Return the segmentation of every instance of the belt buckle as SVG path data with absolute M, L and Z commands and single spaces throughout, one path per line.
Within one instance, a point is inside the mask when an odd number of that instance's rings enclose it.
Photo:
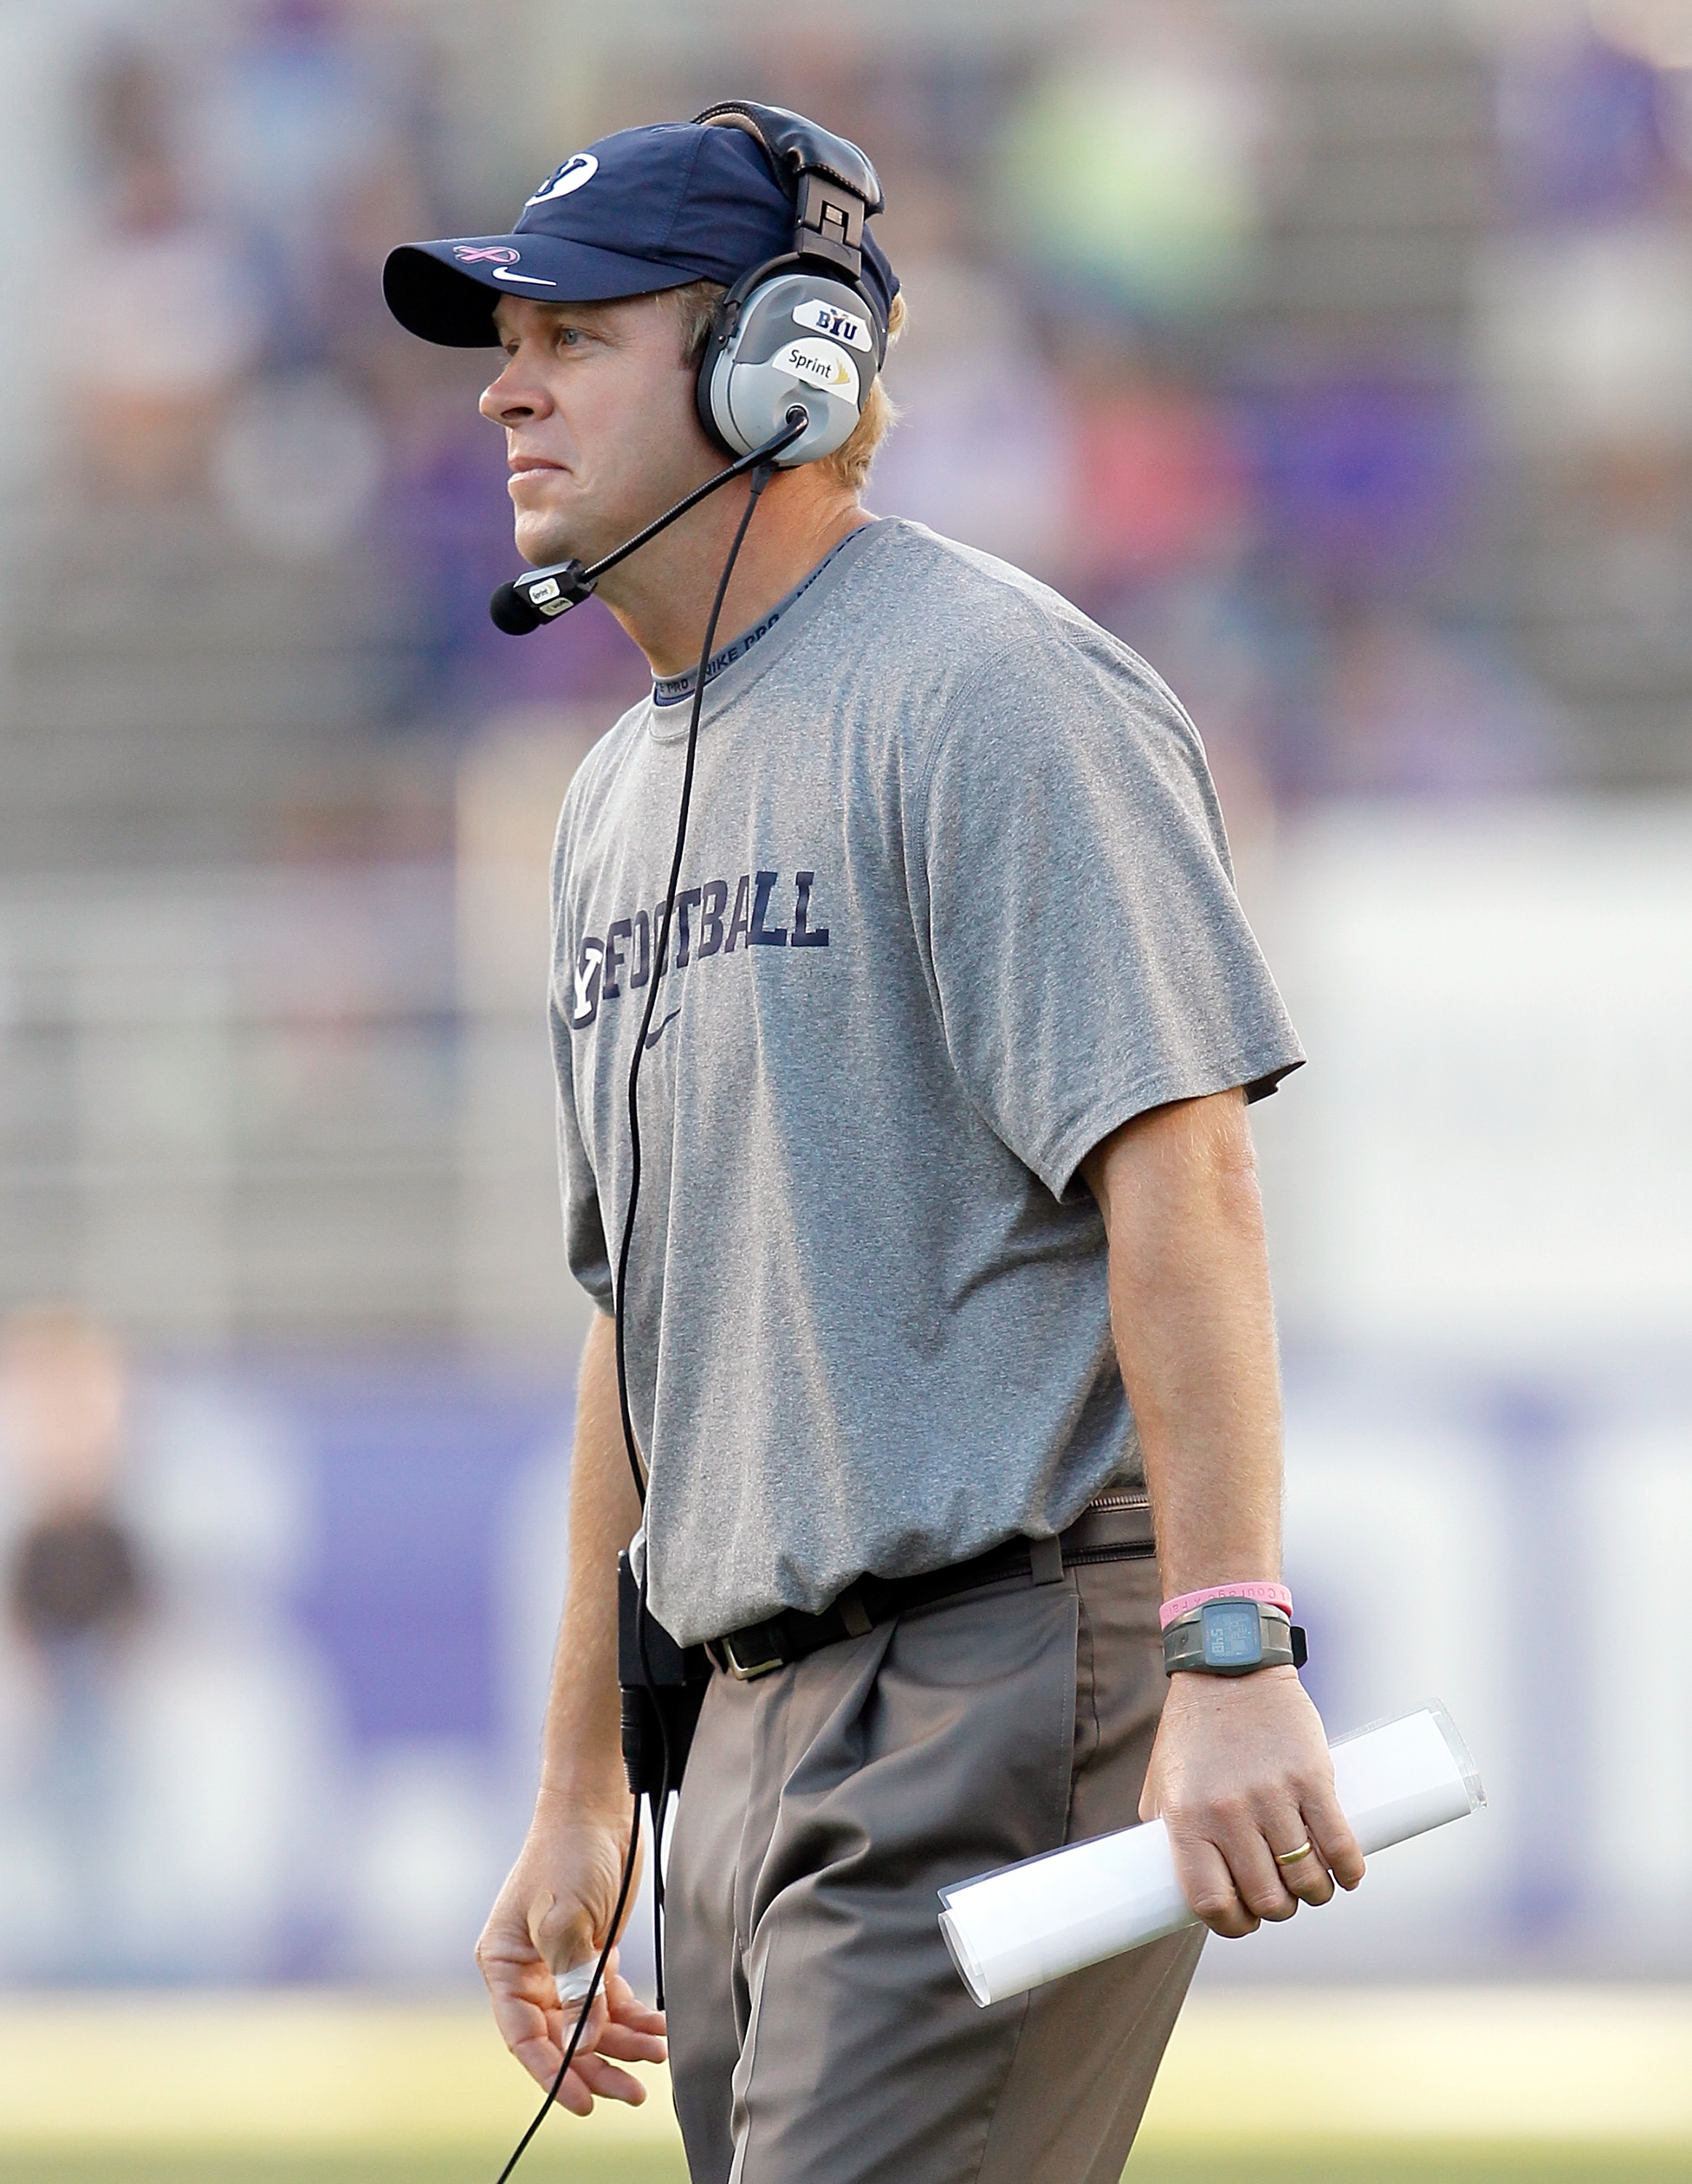
M 738 1655 L 738 1642 L 752 1635 L 747 1630 L 726 1635 L 717 1641 L 725 1664 L 730 1675 L 736 1680 L 744 1683 L 755 1680 L 787 1665 L 786 1658 L 777 1648 L 765 1658 L 743 1662 Z M 753 1628 L 764 1635 L 766 1642 L 776 1641 L 776 1635 L 768 1624 Z

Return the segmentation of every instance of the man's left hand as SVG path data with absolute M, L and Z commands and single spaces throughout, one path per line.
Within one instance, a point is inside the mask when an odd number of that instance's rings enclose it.
M 1363 1877 L 1365 1862 L 1336 1796 L 1333 1772 L 1320 1717 L 1290 1666 L 1229 1678 L 1184 1671 L 1172 1676 L 1140 1802 L 1141 1819 L 1161 1818 L 1166 1825 L 1178 1880 L 1190 1908 L 1213 1932 L 1233 1938 L 1254 1931 L 1263 1920 L 1292 1917 L 1300 1902 L 1320 1904 L 1331 1899 L 1335 1884 L 1354 1890 Z M 1276 1858 L 1309 1841 L 1311 1852 L 1287 1865 Z

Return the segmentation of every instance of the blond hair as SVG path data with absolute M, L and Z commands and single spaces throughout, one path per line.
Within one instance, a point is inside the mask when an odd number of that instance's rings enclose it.
M 815 465 L 826 476 L 854 494 L 863 491 L 875 454 L 899 414 L 878 373 L 872 383 L 856 426 L 843 445 Z M 702 280 L 660 292 L 660 300 L 670 309 L 677 324 L 684 360 L 695 364 L 702 357 L 710 337 L 715 308 L 727 291 L 719 283 Z M 888 347 L 897 339 L 905 320 L 905 301 L 901 292 L 893 297 L 887 321 Z

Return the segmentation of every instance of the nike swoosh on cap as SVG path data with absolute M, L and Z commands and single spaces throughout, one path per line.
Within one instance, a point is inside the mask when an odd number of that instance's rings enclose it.
M 556 282 L 537 276 L 524 276 L 504 266 L 496 266 L 493 270 L 493 276 L 498 281 L 526 282 L 533 285 L 556 286 Z

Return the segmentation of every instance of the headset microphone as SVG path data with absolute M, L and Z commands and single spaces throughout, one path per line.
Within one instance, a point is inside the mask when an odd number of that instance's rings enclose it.
M 512 636 L 526 634 L 593 595 L 601 577 L 724 484 L 773 460 L 804 436 L 812 421 L 804 405 L 796 402 L 788 408 L 782 429 L 765 443 L 746 454 L 703 483 L 623 544 L 590 566 L 573 559 L 531 571 L 498 588 L 490 599 L 489 615 L 498 628 Z

